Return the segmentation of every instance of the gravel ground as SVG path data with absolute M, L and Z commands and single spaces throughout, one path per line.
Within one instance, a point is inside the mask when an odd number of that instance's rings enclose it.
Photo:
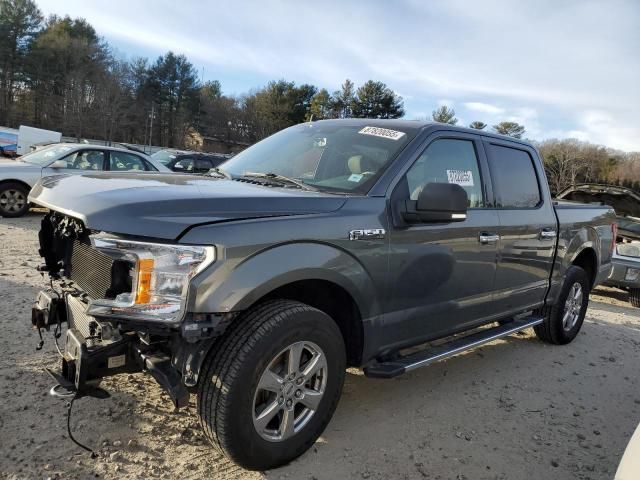
M 603 479 L 612 477 L 631 434 L 640 420 L 640 311 L 630 308 L 623 292 L 599 287 L 594 293 L 583 330 L 574 343 L 560 348 L 539 343 L 530 331 L 392 380 L 368 379 L 355 369 L 348 374 L 342 399 L 333 420 L 313 449 L 286 467 L 265 473 L 245 472 L 211 451 L 199 428 L 193 406 L 176 413 L 158 386 L 143 374 L 127 375 L 106 380 L 103 384 L 112 396 L 105 400 L 81 399 L 75 403 L 72 424 L 78 438 L 98 450 L 99 456 L 95 461 L 66 438 L 65 402 L 47 395 L 52 383 L 42 368 L 56 365 L 56 353 L 49 334 L 42 352 L 36 352 L 37 335 L 29 329 L 31 304 L 44 280 L 34 269 L 40 262 L 37 252 L 37 232 L 41 214 L 34 212 L 21 219 L 0 219 L 0 327 L 0 453 L 0 478 L 141 478 L 192 479 L 200 478 L 337 479 L 345 478 L 382 479 Z

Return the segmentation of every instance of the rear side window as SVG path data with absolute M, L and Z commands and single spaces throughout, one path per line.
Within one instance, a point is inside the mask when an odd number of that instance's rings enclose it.
M 115 171 L 143 171 L 147 170 L 145 162 L 139 157 L 135 155 L 123 152 L 111 151 L 110 156 L 110 170 Z
M 206 172 L 212 168 L 211 160 L 207 159 L 196 159 L 195 162 L 195 170 L 199 172 Z
M 497 145 L 489 144 L 490 166 L 494 189 L 496 194 L 498 207 L 506 209 L 515 208 L 533 208 L 540 204 L 541 198 L 537 177 L 532 158 L 527 151 Z

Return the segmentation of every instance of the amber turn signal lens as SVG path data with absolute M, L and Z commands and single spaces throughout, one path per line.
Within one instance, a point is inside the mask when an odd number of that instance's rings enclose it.
M 154 259 L 140 259 L 138 263 L 138 275 L 135 304 L 149 304 L 151 296 L 150 290 L 151 288 L 151 280 L 154 263 Z

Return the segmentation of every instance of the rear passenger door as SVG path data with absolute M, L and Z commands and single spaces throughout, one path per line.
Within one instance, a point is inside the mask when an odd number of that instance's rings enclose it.
M 495 282 L 495 306 L 498 311 L 505 315 L 528 309 L 532 309 L 542 305 L 548 286 L 554 255 L 557 231 L 556 217 L 551 200 L 542 187 L 545 177 L 535 151 L 521 144 L 491 139 L 486 139 L 483 143 L 488 160 L 500 224 L 499 230 L 498 261 Z

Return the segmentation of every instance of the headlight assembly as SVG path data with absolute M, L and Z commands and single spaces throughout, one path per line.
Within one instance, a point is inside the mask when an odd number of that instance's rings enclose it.
M 190 280 L 215 260 L 215 248 L 210 246 L 191 246 L 141 242 L 109 237 L 99 234 L 90 236 L 94 248 L 127 261 L 131 264 L 131 291 L 119 294 L 113 299 L 92 299 L 89 304 L 87 315 L 109 316 L 172 323 L 181 320 L 184 311 Z

